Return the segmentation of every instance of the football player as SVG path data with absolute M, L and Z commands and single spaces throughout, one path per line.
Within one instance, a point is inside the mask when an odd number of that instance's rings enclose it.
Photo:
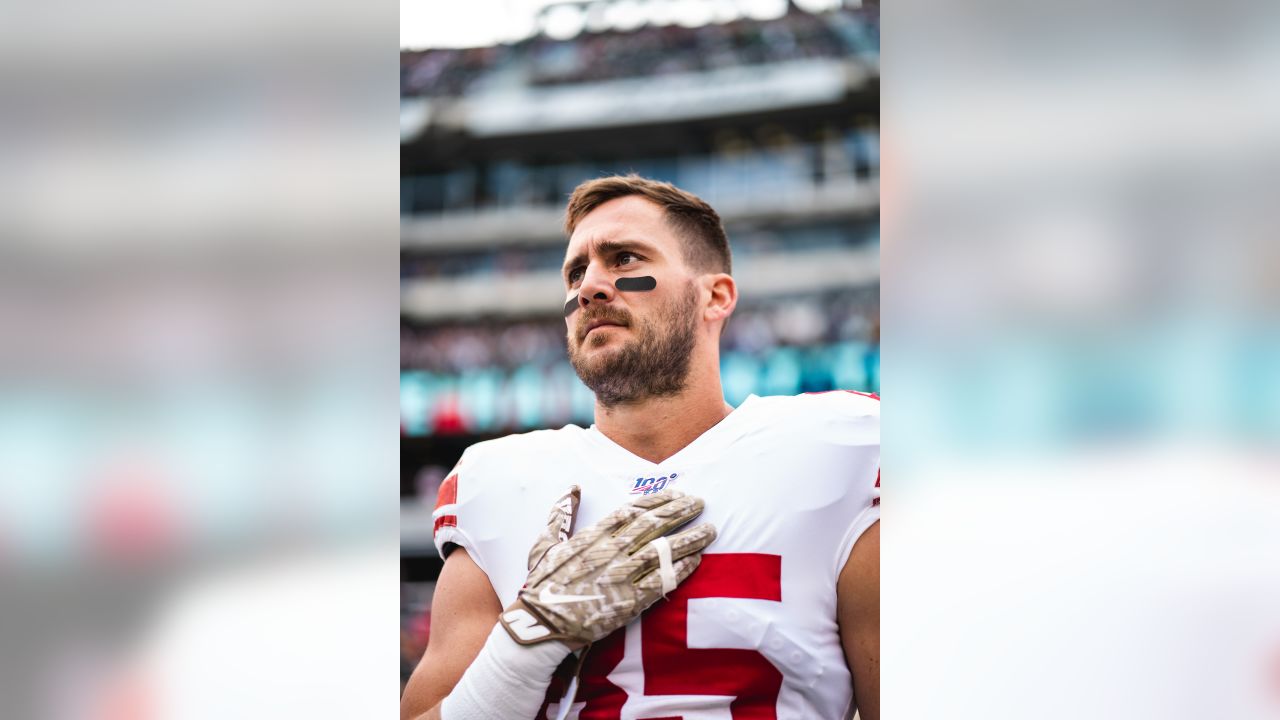
M 436 588 L 430 643 L 403 696 L 401 717 L 455 720 L 547 718 L 826 719 L 879 717 L 879 399 L 848 392 L 749 398 L 735 409 L 725 402 L 719 372 L 719 337 L 738 300 L 727 239 L 717 212 L 700 199 L 669 184 L 629 175 L 590 180 L 576 188 L 567 207 L 568 246 L 563 270 L 568 351 L 573 367 L 595 395 L 595 424 L 509 436 L 469 447 L 443 485 L 435 515 L 437 547 L 446 559 Z

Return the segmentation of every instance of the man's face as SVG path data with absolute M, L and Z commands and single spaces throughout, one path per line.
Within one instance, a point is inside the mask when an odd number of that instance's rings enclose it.
M 681 241 L 666 224 L 661 208 L 637 195 L 607 201 L 581 220 L 570 239 L 563 271 L 568 298 L 577 297 L 577 308 L 566 317 L 569 358 L 579 376 L 605 406 L 676 394 L 686 386 L 698 325 L 699 295 L 692 272 L 683 260 Z M 621 291 L 614 285 L 619 278 L 653 277 L 657 285 L 649 291 Z

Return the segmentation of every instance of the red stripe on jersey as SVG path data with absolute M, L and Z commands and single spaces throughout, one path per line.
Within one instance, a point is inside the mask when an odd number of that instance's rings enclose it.
M 875 484 L 875 488 L 880 488 L 880 471 L 878 468 L 877 475 L 877 480 Z M 873 500 L 872 506 L 880 506 L 880 498 L 876 496 Z
M 448 476 L 442 483 L 438 491 L 437 501 L 435 506 L 436 510 L 445 505 L 455 504 L 457 500 L 457 476 L 456 473 Z
M 433 534 L 439 531 L 443 527 L 457 527 L 457 515 L 445 515 L 436 519 L 434 525 Z

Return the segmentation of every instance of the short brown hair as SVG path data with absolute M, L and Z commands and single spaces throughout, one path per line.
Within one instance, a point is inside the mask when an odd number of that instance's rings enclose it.
M 684 255 L 690 266 L 710 272 L 731 273 L 731 255 L 727 237 L 719 216 L 713 208 L 700 198 L 669 183 L 647 179 L 635 174 L 597 178 L 586 181 L 577 186 L 570 196 L 566 210 L 565 233 L 571 236 L 576 227 L 587 214 L 610 200 L 633 195 L 641 196 L 662 208 L 667 222 L 674 231 L 687 240 Z

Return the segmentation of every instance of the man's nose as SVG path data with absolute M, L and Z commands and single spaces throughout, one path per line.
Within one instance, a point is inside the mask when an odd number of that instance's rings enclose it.
M 611 276 L 596 264 L 592 264 L 586 268 L 579 290 L 579 302 L 581 307 L 586 307 L 592 303 L 607 303 L 613 299 L 616 289 L 613 284 Z

